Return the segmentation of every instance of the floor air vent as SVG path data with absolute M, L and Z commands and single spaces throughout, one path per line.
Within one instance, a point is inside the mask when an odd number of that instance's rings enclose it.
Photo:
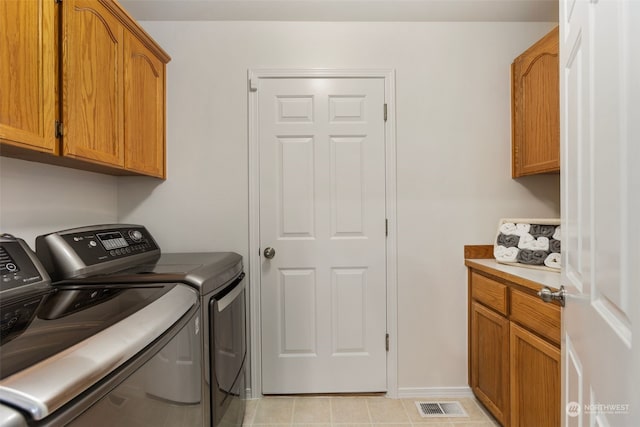
M 459 401 L 453 401 L 435 402 L 415 402 L 419 413 L 423 417 L 468 417 L 468 415 L 462 406 Z

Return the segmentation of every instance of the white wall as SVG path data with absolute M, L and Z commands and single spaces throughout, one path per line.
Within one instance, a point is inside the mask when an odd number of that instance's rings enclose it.
M 168 67 L 167 102 L 168 181 L 162 183 L 147 178 L 119 178 L 119 220 L 147 224 L 165 251 L 234 250 L 246 256 L 248 247 L 247 84 L 247 68 L 391 68 L 397 71 L 398 244 L 399 350 L 399 387 L 404 394 L 429 392 L 429 388 L 464 387 L 467 383 L 466 271 L 463 262 L 463 244 L 491 244 L 500 217 L 559 217 L 559 176 L 545 176 L 511 180 L 510 173 L 510 61 L 555 25 L 550 23 L 352 23 L 284 22 L 143 22 L 143 26 L 174 58 Z
M 35 250 L 34 242 L 37 235 L 68 228 L 100 223 L 112 223 L 117 221 L 117 178 L 110 176 L 9 158 L 0 157 L 0 232 L 9 233 L 22 238 Z

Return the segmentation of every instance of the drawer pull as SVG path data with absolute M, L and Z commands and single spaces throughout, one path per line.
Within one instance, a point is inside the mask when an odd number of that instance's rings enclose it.
M 560 304 L 563 308 L 565 305 L 565 298 L 566 292 L 564 286 L 561 286 L 558 291 L 554 292 L 548 287 L 543 288 L 537 293 L 540 298 L 545 302 L 559 301 Z

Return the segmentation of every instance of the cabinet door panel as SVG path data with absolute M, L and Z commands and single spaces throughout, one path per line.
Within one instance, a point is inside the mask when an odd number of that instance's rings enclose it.
M 125 54 L 124 59 L 125 77 L 125 165 L 127 169 L 163 178 L 165 174 L 165 98 L 164 89 L 165 83 L 164 64 L 155 56 L 135 37 L 130 34 L 125 34 Z
M 503 425 L 507 425 L 509 417 L 509 320 L 502 316 L 474 301 L 471 306 L 471 387 L 478 398 Z
M 123 26 L 103 5 L 94 0 L 64 0 L 63 5 L 63 91 L 62 95 L 64 132 L 63 149 L 65 155 L 117 166 L 124 166 L 123 130 Z
M 510 364 L 512 372 L 511 377 L 511 427 L 555 427 L 560 426 L 560 389 L 560 349 L 515 324 L 511 322 L 510 329 Z
M 55 60 L 54 29 L 54 2 L 42 0 L 18 1 L 10 1 L 2 0 L 0 4 L 0 87 L 0 140 L 4 143 L 52 153 L 58 152 L 55 136 L 55 81 L 54 64 Z
M 512 66 L 512 84 L 513 110 L 512 114 L 513 138 L 512 147 L 513 155 L 512 176 L 516 177 L 539 173 L 559 171 L 560 140 L 559 117 L 559 89 L 558 28 L 556 28 L 531 47 L 515 60 Z

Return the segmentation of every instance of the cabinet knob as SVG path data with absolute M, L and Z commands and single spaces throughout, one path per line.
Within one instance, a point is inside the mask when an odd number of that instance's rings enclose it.
M 566 291 L 563 285 L 558 291 L 554 292 L 548 287 L 544 287 L 537 293 L 540 298 L 545 302 L 558 301 L 563 308 L 565 305 L 565 301 Z

